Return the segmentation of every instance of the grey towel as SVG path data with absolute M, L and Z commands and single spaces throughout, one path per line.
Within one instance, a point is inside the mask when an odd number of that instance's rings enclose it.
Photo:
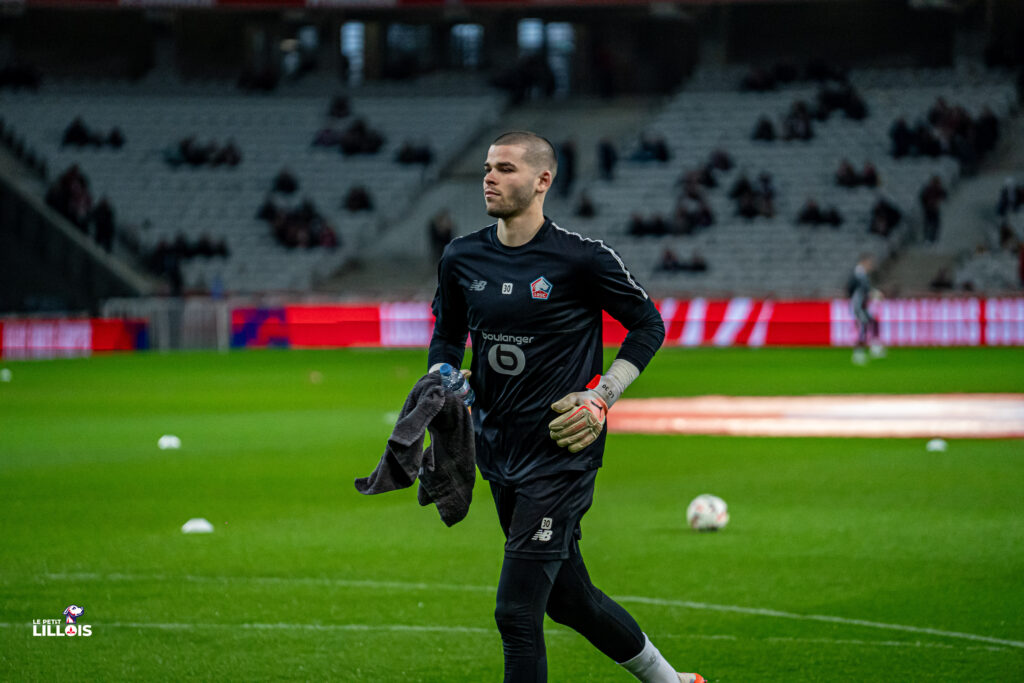
M 435 504 L 443 522 L 450 527 L 463 519 L 468 512 L 476 477 L 474 432 L 469 411 L 453 393 L 442 388 L 440 373 L 434 372 L 421 377 L 408 395 L 379 464 L 369 477 L 355 479 L 355 487 L 361 493 L 369 495 L 410 487 L 418 476 L 420 483 L 417 496 L 420 505 Z M 431 444 L 424 452 L 425 430 L 430 432 Z

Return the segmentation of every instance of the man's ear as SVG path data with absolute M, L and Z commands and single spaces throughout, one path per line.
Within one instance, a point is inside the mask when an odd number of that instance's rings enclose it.
M 536 189 L 539 191 L 545 191 L 551 187 L 553 180 L 553 175 L 550 170 L 543 170 L 537 179 Z

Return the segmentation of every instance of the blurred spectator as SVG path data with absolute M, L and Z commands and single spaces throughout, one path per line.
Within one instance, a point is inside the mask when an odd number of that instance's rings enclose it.
M 796 220 L 797 224 L 813 225 L 814 226 L 825 224 L 837 227 L 841 225 L 843 220 L 837 209 L 833 206 L 823 210 L 813 198 L 809 198 L 801 209 Z
M 729 193 L 729 198 L 738 199 L 742 194 L 753 191 L 753 186 L 744 171 L 735 181 Z
M 880 193 L 879 197 L 872 209 L 871 219 L 871 223 L 869 227 L 869 232 L 883 237 L 888 237 L 902 219 L 902 213 L 890 199 Z
M 833 112 L 838 110 L 842 111 L 847 118 L 859 121 L 867 117 L 867 106 L 864 100 L 848 82 L 829 81 L 819 89 L 817 97 L 817 107 L 815 117 L 821 121 L 827 120 Z
M 634 213 L 631 218 L 628 228 L 629 234 L 639 237 L 646 236 L 662 236 L 669 233 L 668 224 L 661 214 L 655 214 L 649 218 L 645 218 L 639 213 Z
M 934 291 L 939 291 L 952 290 L 954 283 L 948 268 L 940 268 L 935 276 L 930 283 L 930 288 Z
M 656 270 L 667 272 L 675 272 L 681 269 L 682 263 L 678 257 L 672 249 L 668 247 L 666 247 L 663 252 Z
M 797 140 L 806 141 L 812 140 L 814 136 L 809 108 L 805 101 L 797 101 L 792 104 L 789 112 L 785 118 L 782 125 L 782 140 L 787 141 Z
M 870 162 L 865 162 L 862 171 L 858 173 L 848 159 L 844 158 L 841 161 L 835 177 L 838 185 L 849 188 L 853 188 L 861 186 L 872 187 L 877 187 L 879 183 L 879 178 L 876 167 Z
M 734 184 L 730 191 L 729 196 L 736 200 L 736 214 L 748 219 L 752 219 L 759 216 L 770 217 L 774 216 L 774 203 L 775 189 L 771 175 L 763 171 L 758 177 L 758 182 L 756 186 L 751 183 L 745 173 L 741 174 Z
M 46 202 L 69 220 L 83 232 L 87 232 L 92 210 L 93 201 L 89 189 L 89 181 L 76 164 L 68 168 L 49 188 L 46 195 Z
M 762 116 L 758 121 L 752 134 L 752 140 L 759 141 L 773 142 L 776 138 L 776 134 L 774 126 L 771 120 L 767 116 Z
M 848 159 L 844 158 L 840 163 L 839 167 L 836 173 L 836 183 L 841 186 L 852 188 L 857 186 L 860 182 L 858 174 Z
M 442 209 L 432 218 L 428 225 L 428 234 L 434 262 L 439 262 L 445 247 L 453 239 L 454 231 L 454 223 L 448 209 Z
M 706 261 L 699 251 L 695 250 L 692 252 L 689 260 L 684 261 L 679 258 L 672 249 L 666 247 L 663 252 L 656 270 L 667 272 L 684 272 L 699 273 L 708 271 L 708 265 Z
M 229 254 L 226 241 L 222 239 L 219 241 L 214 241 L 208 233 L 203 233 L 199 239 L 188 247 L 188 256 L 218 257 L 217 256 L 226 258 Z
M 582 218 L 592 218 L 597 215 L 597 210 L 588 192 L 585 190 L 579 194 L 575 211 L 575 215 Z
M 1018 240 L 1017 235 L 1013 227 L 1008 220 L 1003 219 L 998 228 L 998 243 L 1001 249 L 1012 253 L 1017 251 Z
M 940 228 L 941 208 L 942 201 L 946 199 L 947 193 L 939 177 L 935 174 L 926 186 L 921 190 L 919 198 L 924 214 L 924 237 L 927 242 L 933 243 L 937 241 Z
M 275 239 L 284 246 L 291 248 L 301 247 L 306 248 L 320 247 L 333 248 L 340 246 L 341 241 L 334 229 L 319 212 L 310 200 L 306 199 L 293 209 L 286 209 L 275 204 L 272 199 L 267 198 L 256 215 L 267 222 Z
M 231 139 L 224 145 L 219 145 L 213 141 L 204 145 L 199 143 L 195 134 L 182 139 L 175 145 L 169 146 L 162 151 L 163 161 L 173 168 L 186 164 L 193 167 L 210 166 L 214 167 L 224 165 L 231 167 L 237 166 L 241 161 L 241 153 L 235 142 Z
M 357 185 L 350 188 L 346 196 L 343 204 L 345 209 L 350 212 L 369 211 L 373 210 L 373 201 L 367 188 L 363 185 Z
M 215 166 L 225 165 L 230 167 L 234 167 L 240 164 L 242 159 L 241 151 L 236 144 L 233 139 L 229 139 L 226 144 L 214 153 L 210 161 L 211 166 Z
M 641 134 L 638 147 L 631 156 L 631 160 L 640 162 L 657 161 L 663 163 L 669 161 L 671 155 L 664 137 L 660 136 L 654 136 L 646 132 Z
M 702 197 L 696 199 L 684 197 L 677 202 L 670 231 L 674 234 L 691 234 L 702 228 L 709 227 L 714 224 L 714 216 L 706 200 Z
M 187 260 L 198 256 L 227 258 L 230 253 L 225 240 L 214 241 L 208 234 L 204 234 L 195 242 L 191 242 L 180 232 L 172 243 L 162 239 L 148 257 L 148 266 L 153 272 L 167 278 L 172 296 L 181 296 L 183 292 L 182 264 Z
M 801 209 L 797 217 L 797 224 L 820 225 L 823 221 L 823 215 L 821 210 L 817 203 L 813 198 L 809 198 Z
M 364 154 L 369 155 L 376 154 L 384 144 L 384 138 L 382 134 L 368 126 L 364 119 L 355 119 L 345 130 L 341 132 L 338 141 L 341 153 L 347 156 Z
M 994 149 L 996 143 L 999 137 L 1000 127 L 998 119 L 990 108 L 986 106 L 983 109 L 976 122 L 976 138 L 979 151 L 982 155 Z
M 273 221 L 279 209 L 275 204 L 269 195 L 264 200 L 263 204 L 259 208 L 256 215 L 257 219 L 269 222 Z
M 565 141 L 559 146 L 558 153 L 558 167 L 555 181 L 562 197 L 566 197 L 570 194 L 572 186 L 575 180 L 576 152 L 576 145 L 573 139 L 571 138 Z
M 734 166 L 734 162 L 731 156 L 726 151 L 721 148 L 717 148 L 711 152 L 709 159 L 710 166 L 721 171 L 730 171 Z
M 998 199 L 997 210 L 998 215 L 1005 216 L 1010 213 L 1016 213 L 1024 204 L 1024 184 L 1017 184 L 1013 177 L 1006 177 Z
M 973 172 L 982 158 L 995 147 L 999 134 L 999 120 L 989 108 L 985 107 L 975 120 L 964 106 L 951 104 L 942 97 L 938 97 L 924 119 L 918 122 L 908 137 L 908 129 L 903 118 L 898 119 L 890 130 L 893 156 L 898 158 L 907 155 L 920 155 L 932 157 L 947 155 L 955 157 L 967 173 Z
M 614 179 L 614 172 L 615 166 L 618 160 L 618 154 L 616 148 L 609 138 L 602 138 L 599 142 L 597 148 L 598 163 L 602 180 L 611 181 Z
M 108 134 L 104 134 L 91 129 L 86 125 L 81 116 L 77 116 L 65 129 L 62 136 L 61 146 L 87 147 L 85 146 L 100 147 L 107 145 L 115 149 L 120 149 L 124 144 L 125 140 L 122 131 L 117 127 L 112 128 Z
M 328 113 L 329 117 L 338 119 L 347 117 L 350 112 L 350 105 L 348 97 L 344 95 L 337 95 L 332 98 Z
M 76 117 L 67 127 L 63 134 L 61 146 L 84 146 L 96 143 L 81 117 Z
M 107 143 L 111 148 L 120 149 L 125 143 L 125 138 L 123 133 L 120 128 L 115 126 L 110 132 L 107 138 Z
M 898 159 L 911 153 L 913 135 L 905 119 L 901 117 L 896 120 L 892 125 L 890 129 L 889 134 L 892 144 L 891 149 L 891 153 L 893 157 Z
M 701 186 L 700 180 L 701 174 L 697 171 L 687 171 L 677 180 L 676 184 L 682 186 L 682 196 L 694 200 L 701 200 L 704 196 L 704 191 Z
M 395 158 L 398 163 L 405 164 L 421 164 L 428 167 L 433 162 L 433 153 L 428 144 L 415 144 L 409 141 L 405 141 L 397 153 Z
M 715 188 L 719 185 L 714 174 L 715 168 L 709 163 L 697 169 L 694 173 L 698 184 L 706 188 L 711 189 Z
M 92 217 L 95 233 L 94 231 L 95 240 L 99 246 L 109 253 L 111 252 L 113 244 L 115 229 L 115 223 L 114 212 L 107 197 L 102 197 L 100 201 L 93 210 Z
M 295 193 L 299 187 L 298 180 L 290 170 L 286 168 L 282 168 L 273 180 L 273 191 L 281 194 L 288 195 Z
M 692 210 L 687 213 L 688 220 L 691 226 L 700 227 L 708 227 L 714 224 L 714 216 L 708 204 L 704 199 L 700 199 Z
M 823 218 L 825 223 L 833 227 L 837 227 L 841 226 L 844 220 L 836 207 L 832 206 L 823 212 Z
M 748 73 L 742 79 L 740 86 L 740 91 L 765 92 L 776 89 L 776 77 L 770 70 L 759 67 L 752 67 Z
M 637 237 L 644 236 L 648 234 L 646 222 L 643 217 L 639 212 L 634 212 L 631 216 L 627 229 L 629 234 Z
M 861 171 L 860 180 L 861 184 L 867 187 L 876 188 L 879 183 L 879 176 L 876 167 L 870 161 L 866 161 Z
M 757 195 L 752 192 L 748 192 L 741 195 L 737 198 L 737 207 L 736 214 L 750 220 L 760 215 L 760 210 Z
M 708 266 L 707 262 L 700 252 L 695 249 L 692 253 L 688 264 L 684 262 L 682 270 L 692 272 L 705 272 L 708 270 Z

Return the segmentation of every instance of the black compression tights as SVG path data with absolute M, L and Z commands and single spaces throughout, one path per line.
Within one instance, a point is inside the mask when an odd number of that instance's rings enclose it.
M 638 624 L 625 610 L 592 584 L 577 547 L 573 547 L 568 560 L 539 561 L 505 557 L 499 582 L 495 617 L 503 641 L 505 664 L 505 683 L 541 683 L 547 680 L 546 654 L 543 633 L 543 618 L 545 611 L 555 622 L 571 627 L 582 635 L 604 654 L 617 662 L 624 662 L 639 654 L 644 644 L 644 637 Z

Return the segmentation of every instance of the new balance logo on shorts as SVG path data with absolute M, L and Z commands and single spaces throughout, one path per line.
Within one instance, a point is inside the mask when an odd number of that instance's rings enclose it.
M 551 540 L 553 533 L 551 529 L 552 525 L 552 519 L 548 517 L 544 517 L 541 522 L 541 526 L 530 539 L 534 541 L 547 542 Z

